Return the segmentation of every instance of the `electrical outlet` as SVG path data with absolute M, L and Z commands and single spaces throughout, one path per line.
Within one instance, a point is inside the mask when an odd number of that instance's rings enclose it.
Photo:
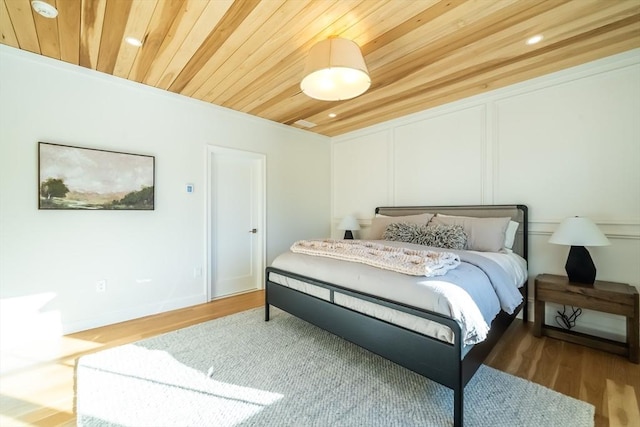
M 194 278 L 198 278 L 202 276 L 202 268 L 200 267 L 195 267 L 193 271 L 193 276 Z
M 96 292 L 101 293 L 106 292 L 106 288 L 107 282 L 106 280 L 100 280 L 96 282 Z

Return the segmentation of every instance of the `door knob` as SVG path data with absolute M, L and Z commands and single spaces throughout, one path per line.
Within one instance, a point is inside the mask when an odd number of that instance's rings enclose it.
M 257 233 L 257 229 L 255 228 L 252 229 L 248 232 L 251 233 L 255 234 Z

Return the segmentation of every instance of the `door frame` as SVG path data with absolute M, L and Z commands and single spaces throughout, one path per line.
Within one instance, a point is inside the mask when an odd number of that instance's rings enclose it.
M 256 289 L 264 289 L 264 272 L 266 264 L 266 240 L 267 236 L 266 225 L 266 154 L 212 145 L 207 145 L 206 165 L 207 173 L 206 195 L 207 199 L 206 204 L 207 255 L 206 266 L 206 293 L 207 301 L 212 301 L 213 297 L 212 286 L 213 272 L 216 264 L 213 260 L 217 260 L 213 245 L 214 241 L 214 235 L 216 231 L 213 224 L 213 202 L 215 195 L 215 187 L 212 182 L 213 170 L 212 158 L 217 154 L 222 154 L 239 156 L 244 158 L 256 160 L 260 166 L 258 192 L 254 201 L 258 204 L 259 214 L 259 218 L 257 226 L 261 232 L 257 233 L 256 237 L 260 239 L 258 245 L 260 253 L 258 258 L 261 266 L 258 272 L 258 284 Z

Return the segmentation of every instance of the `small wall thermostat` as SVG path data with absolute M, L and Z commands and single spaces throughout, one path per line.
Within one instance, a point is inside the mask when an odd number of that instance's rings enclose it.
M 194 191 L 194 185 L 192 184 L 186 184 L 186 192 L 189 193 L 193 193 Z

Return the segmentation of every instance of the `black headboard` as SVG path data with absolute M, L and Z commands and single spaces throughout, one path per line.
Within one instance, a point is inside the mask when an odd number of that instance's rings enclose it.
M 509 217 L 520 224 L 517 231 L 513 249 L 513 251 L 528 260 L 528 208 L 524 205 L 468 205 L 466 206 L 419 206 L 397 207 L 377 207 L 374 213 L 389 216 L 404 216 L 425 213 L 466 216 L 475 217 Z

